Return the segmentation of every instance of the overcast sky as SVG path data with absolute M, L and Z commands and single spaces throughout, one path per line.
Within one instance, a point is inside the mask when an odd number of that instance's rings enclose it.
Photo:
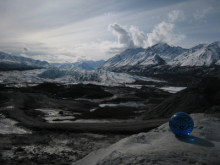
M 143 47 L 145 48 L 159 42 L 165 42 L 171 45 L 189 48 L 200 43 L 210 43 L 220 40 L 220 0 L 119 0 L 25 0 L 0 0 L 0 51 L 8 53 L 50 62 L 74 62 L 80 59 L 97 60 L 108 59 L 127 48 Z

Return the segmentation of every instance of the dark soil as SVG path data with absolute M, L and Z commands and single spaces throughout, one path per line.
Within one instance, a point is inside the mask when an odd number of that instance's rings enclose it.
M 52 95 L 55 97 L 60 98 L 90 98 L 94 99 L 97 98 L 101 98 L 110 97 L 114 95 L 110 93 L 103 90 L 100 86 L 92 85 L 80 85 L 82 84 L 76 85 L 63 85 L 51 83 L 44 83 L 32 88 L 33 91 L 42 92 Z

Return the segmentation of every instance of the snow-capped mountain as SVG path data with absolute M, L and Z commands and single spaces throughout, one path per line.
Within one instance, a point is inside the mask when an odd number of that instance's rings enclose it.
M 166 63 L 159 55 L 155 54 L 154 55 L 147 58 L 147 59 L 140 63 L 140 65 L 145 65 L 143 66 L 152 65 L 162 65 Z
M 167 63 L 171 61 L 178 56 L 183 53 L 187 51 L 188 49 L 183 48 L 178 46 L 169 46 L 168 44 L 164 43 L 160 43 L 156 44 L 146 49 L 147 52 L 152 52 L 157 54 L 167 62 Z
M 0 68 L 46 68 L 50 66 L 50 64 L 48 62 L 44 61 L 34 60 L 30 58 L 21 57 L 17 56 L 13 56 L 5 53 L 4 52 L 0 52 Z
M 63 68 L 67 69 L 78 68 L 88 70 L 94 70 L 103 64 L 104 64 L 105 61 L 104 60 L 94 61 L 91 60 L 87 61 L 83 61 L 72 63 L 50 63 L 54 66 L 58 68 Z
M 121 68 L 124 72 L 124 68 L 126 68 L 126 70 L 133 70 L 131 69 L 136 68 L 161 65 L 165 64 L 184 52 L 188 50 L 180 47 L 172 47 L 164 43 L 159 43 L 155 45 L 146 49 L 140 48 L 132 49 L 128 49 L 118 55 L 115 56 L 106 61 L 99 69 L 101 69 L 113 71 L 119 71 Z
M 190 67 L 197 66 L 207 66 L 216 65 L 220 65 L 220 41 L 218 41 L 207 45 L 203 44 L 201 44 L 197 46 L 190 49 L 184 53 L 174 59 L 170 64 L 170 65 L 175 66 L 192 66 Z
M 199 66 L 201 71 L 203 70 L 203 67 L 207 67 L 220 65 L 220 41 L 209 44 L 200 44 L 190 49 L 186 49 L 179 47 L 172 47 L 164 43 L 159 43 L 155 45 L 146 49 L 140 48 L 132 49 L 128 49 L 121 53 L 111 58 L 105 62 L 102 66 L 97 69 L 119 72 L 134 73 L 148 73 L 154 74 L 159 73 L 178 72 L 171 69 L 178 67 L 182 71 L 181 67 L 187 67 L 192 69 Z

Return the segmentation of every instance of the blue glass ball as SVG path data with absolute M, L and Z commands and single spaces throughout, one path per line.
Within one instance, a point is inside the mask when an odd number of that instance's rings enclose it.
M 182 112 L 177 112 L 179 113 L 174 114 L 171 118 L 169 122 L 169 126 L 171 130 L 175 135 L 180 136 L 186 136 L 190 135 L 190 134 L 192 131 L 194 127 L 194 123 L 192 118 L 186 113 Z

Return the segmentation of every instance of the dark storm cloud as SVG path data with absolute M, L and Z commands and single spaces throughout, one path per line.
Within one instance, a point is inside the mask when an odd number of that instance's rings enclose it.
M 29 48 L 25 47 L 22 49 L 25 51 L 29 51 Z

